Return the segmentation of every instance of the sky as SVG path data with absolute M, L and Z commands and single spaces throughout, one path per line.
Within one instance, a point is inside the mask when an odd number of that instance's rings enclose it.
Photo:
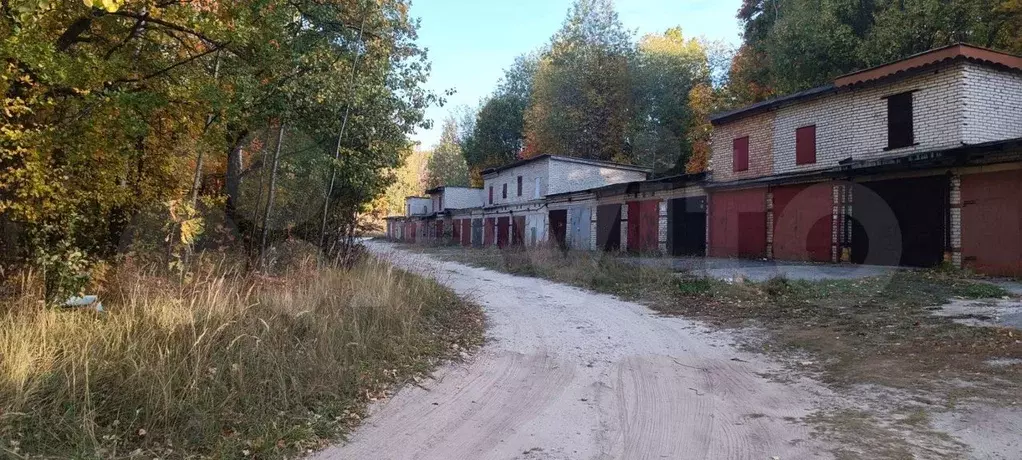
M 511 65 L 516 57 L 541 47 L 560 28 L 573 0 L 415 0 L 411 9 L 412 16 L 420 18 L 419 44 L 428 49 L 433 71 L 426 88 L 440 94 L 449 89 L 456 90 L 443 107 L 431 107 L 425 115 L 435 123 L 433 129 L 416 133 L 412 138 L 427 149 L 438 141 L 443 120 L 453 108 L 463 105 L 474 107 L 495 88 L 505 69 Z M 650 33 L 660 33 L 671 27 L 681 26 L 686 37 L 704 36 L 714 40 L 724 40 L 736 45 L 740 43 L 739 26 L 735 16 L 742 0 L 615 0 L 616 8 L 625 27 L 640 36 Z

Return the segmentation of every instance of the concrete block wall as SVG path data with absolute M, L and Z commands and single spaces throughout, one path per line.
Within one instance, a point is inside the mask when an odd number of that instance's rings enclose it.
M 436 213 L 447 209 L 463 209 L 478 208 L 484 206 L 483 197 L 483 190 L 474 188 L 446 187 L 443 193 L 443 209 L 435 209 Z
M 1022 137 L 1022 75 L 995 70 L 967 62 L 963 68 L 965 86 L 964 97 L 964 108 L 963 143 L 972 144 Z
M 539 197 L 544 197 L 549 193 L 550 167 L 550 159 L 543 159 L 517 167 L 501 171 L 484 177 L 484 187 L 482 194 L 485 206 L 491 206 L 489 199 L 490 188 L 493 188 L 493 206 L 524 203 L 535 200 L 535 192 L 536 180 L 539 179 Z M 517 195 L 517 180 L 518 176 L 522 177 L 522 196 Z M 507 198 L 503 198 L 502 190 L 505 183 L 507 187 Z
M 406 199 L 406 216 L 421 216 L 428 215 L 433 213 L 433 202 L 431 198 L 421 197 L 411 197 Z
M 548 194 L 565 193 L 591 189 L 608 185 L 647 180 L 647 173 L 604 166 L 582 164 L 580 163 L 552 158 L 550 161 Z

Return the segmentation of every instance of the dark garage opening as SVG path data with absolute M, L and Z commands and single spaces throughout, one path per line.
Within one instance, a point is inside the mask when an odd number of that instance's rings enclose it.
M 550 228 L 552 239 L 560 249 L 566 249 L 567 221 L 567 210 L 553 210 L 549 212 Z
M 618 251 L 621 247 L 621 205 L 603 205 L 598 207 L 597 212 L 597 243 L 599 248 L 605 251 Z
M 668 250 L 672 256 L 705 256 L 706 250 L 707 202 L 706 196 L 698 197 L 682 198 L 670 200 L 668 204 Z
M 943 263 L 945 250 L 949 245 L 949 179 L 945 176 L 900 179 L 872 182 L 860 184 L 877 195 L 873 196 L 860 188 L 854 191 L 852 214 L 852 261 L 861 264 L 894 265 L 917 267 L 934 267 Z

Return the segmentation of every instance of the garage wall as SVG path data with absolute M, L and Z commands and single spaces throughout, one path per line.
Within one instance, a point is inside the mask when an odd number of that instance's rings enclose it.
M 961 228 L 963 261 L 965 266 L 985 274 L 1017 277 L 1022 276 L 1022 171 L 1009 171 L 966 175 L 962 177 L 962 219 Z
M 761 258 L 766 257 L 766 192 L 766 188 L 712 192 L 710 198 L 709 230 L 710 234 L 708 252 L 711 257 L 728 257 Z
M 773 257 L 778 260 L 829 262 L 832 260 L 833 228 L 833 186 L 828 183 L 822 184 L 804 184 L 772 188 L 773 204 Z

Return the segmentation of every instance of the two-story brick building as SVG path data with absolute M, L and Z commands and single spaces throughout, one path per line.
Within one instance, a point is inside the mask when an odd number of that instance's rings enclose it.
M 1022 73 L 1022 58 L 966 45 L 954 45 L 841 77 L 830 84 L 714 116 L 708 232 L 710 256 L 934 266 L 945 262 L 996 274 L 1022 275 Z

